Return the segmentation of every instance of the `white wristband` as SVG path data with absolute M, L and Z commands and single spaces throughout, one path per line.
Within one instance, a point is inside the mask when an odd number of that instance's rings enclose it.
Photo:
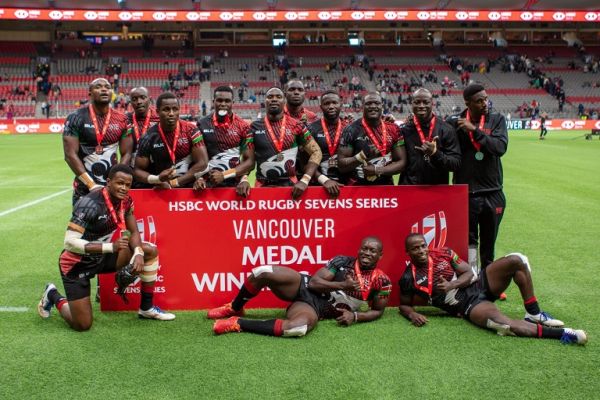
M 355 311 L 354 314 L 354 322 L 356 323 L 358 320 L 358 312 Z
M 365 165 L 367 164 L 367 160 L 365 155 L 363 151 L 362 151 L 358 153 L 353 157 L 362 164 Z
M 313 178 L 310 175 L 306 174 L 304 174 L 300 181 L 306 184 L 307 185 L 309 185 L 310 181 Z
M 156 175 L 148 175 L 147 180 L 149 184 L 160 184 L 161 182 L 158 176 Z
M 134 250 L 133 256 L 137 256 L 138 255 L 144 256 L 144 252 L 141 246 L 137 246 Z
M 102 253 L 113 253 L 113 244 L 111 243 L 102 243 Z
M 236 178 L 236 170 L 234 169 L 230 169 L 222 172 L 223 174 L 224 179 Z
M 249 182 L 248 177 L 247 175 L 243 175 L 240 181 L 241 182 Z
M 331 179 L 326 176 L 327 175 L 320 175 L 317 179 L 320 184 L 323 185 L 328 181 Z

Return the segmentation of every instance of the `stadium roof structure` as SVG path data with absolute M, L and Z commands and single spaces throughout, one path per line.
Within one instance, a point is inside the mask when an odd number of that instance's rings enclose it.
M 572 0 L 568 2 L 561 0 L 488 0 L 483 1 L 475 0 L 425 0 L 418 2 L 411 0 L 339 0 L 330 0 L 326 2 L 318 0 L 180 0 L 123 0 L 123 6 L 130 10 L 270 10 L 346 10 L 350 9 L 365 10 L 388 9 L 399 10 L 406 9 L 429 10 L 567 10 L 596 10 L 600 8 L 597 0 Z M 76 0 L 28 0 L 12 1 L 0 0 L 0 7 L 21 8 L 93 9 L 101 9 L 108 10 L 121 8 L 117 0 L 88 0 L 84 1 Z

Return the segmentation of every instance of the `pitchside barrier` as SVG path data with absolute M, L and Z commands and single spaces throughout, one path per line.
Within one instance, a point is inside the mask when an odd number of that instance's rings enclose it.
M 131 194 L 135 202 L 135 213 L 142 239 L 158 245 L 160 265 L 155 293 L 156 304 L 169 310 L 200 310 L 220 305 L 231 300 L 254 266 L 263 265 L 282 265 L 312 274 L 336 254 L 356 256 L 362 238 L 373 235 L 382 239 L 384 250 L 379 265 L 390 277 L 394 285 L 390 305 L 398 305 L 398 281 L 407 263 L 403 239 L 411 232 L 423 233 L 431 246 L 449 246 L 466 260 L 468 244 L 468 194 L 466 185 L 404 186 L 343 187 L 338 199 L 330 199 L 322 187 L 309 187 L 298 201 L 291 200 L 291 188 L 253 188 L 248 199 L 240 199 L 231 188 L 205 190 L 199 194 L 189 189 L 169 190 L 133 190 Z M 100 275 L 101 307 L 102 311 L 135 309 L 139 304 L 140 282 L 128 287 L 129 306 L 117 295 L 114 274 Z M 268 291 L 251 301 L 250 307 L 273 308 L 286 306 Z
M 64 119 L 57 118 L 51 119 L 18 119 L 10 121 L 0 121 L 0 134 L 48 133 L 58 133 L 62 132 L 63 128 Z M 587 130 L 600 129 L 600 120 L 558 119 L 546 121 L 545 125 L 550 130 L 560 129 L 561 130 Z M 507 130 L 540 130 L 540 120 L 521 119 L 507 120 Z

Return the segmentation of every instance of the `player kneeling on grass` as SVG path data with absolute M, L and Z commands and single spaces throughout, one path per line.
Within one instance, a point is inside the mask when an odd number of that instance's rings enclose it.
M 319 270 L 312 276 L 300 273 L 290 268 L 266 265 L 254 268 L 232 303 L 208 311 L 207 317 L 211 319 L 220 319 L 214 322 L 213 330 L 215 334 L 234 332 L 250 332 L 267 335 L 290 337 L 301 337 L 311 331 L 321 319 L 336 319 L 341 326 L 348 326 L 358 322 L 368 322 L 378 319 L 384 312 L 391 289 L 391 282 L 386 274 L 375 266 L 382 255 L 382 244 L 379 239 L 372 237 L 363 238 L 357 257 L 337 256 L 331 259 L 327 265 Z M 244 314 L 243 306 L 267 286 L 278 298 L 291 303 L 286 312 L 286 319 L 256 320 L 241 318 Z
M 141 302 L 138 314 L 140 318 L 163 320 L 173 320 L 175 315 L 163 311 L 153 304 L 153 295 L 158 267 L 158 250 L 154 245 L 141 241 L 133 211 L 133 201 L 129 194 L 134 173 L 128 165 L 118 164 L 109 171 L 106 188 L 95 191 L 81 198 L 76 204 L 65 235 L 64 248 L 59 259 L 59 268 L 66 294 L 66 298 L 60 294 L 53 283 L 48 284 L 38 305 L 38 312 L 42 318 L 48 318 L 53 305 L 57 308 L 62 317 L 74 330 L 83 331 L 90 329 L 92 325 L 92 309 L 90 299 L 90 279 L 97 274 L 114 272 L 130 265 L 129 269 L 141 278 Z M 127 230 L 131 235 L 123 235 L 115 242 L 109 242 L 116 229 Z
M 428 321 L 425 316 L 416 312 L 413 306 L 418 298 L 455 316 L 461 316 L 479 327 L 495 330 L 501 336 L 517 336 L 558 339 L 567 344 L 575 343 L 583 345 L 588 341 L 585 331 L 563 328 L 563 322 L 552 318 L 549 314 L 541 311 L 534 293 L 530 267 L 527 257 L 519 253 L 510 254 L 495 261 L 482 271 L 478 280 L 469 265 L 458 257 L 455 252 L 447 248 L 429 249 L 423 234 L 409 234 L 405 241 L 405 246 L 410 262 L 400 280 L 400 313 L 418 327 L 425 325 Z M 509 285 L 512 279 L 519 287 L 526 311 L 524 320 L 514 320 L 504 315 L 493 303 Z

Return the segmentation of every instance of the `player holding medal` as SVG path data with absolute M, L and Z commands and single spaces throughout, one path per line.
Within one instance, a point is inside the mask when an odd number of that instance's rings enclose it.
M 120 153 L 120 163 L 130 164 L 132 150 L 131 141 L 127 139 L 127 118 L 125 114 L 110 107 L 112 92 L 111 84 L 105 78 L 97 78 L 89 84 L 89 105 L 80 108 L 67 116 L 63 133 L 63 145 L 65 160 L 76 177 L 73 184 L 74 189 L 72 201 L 74 205 L 80 197 L 90 192 L 91 190 L 105 186 L 108 172 L 113 165 L 117 164 L 117 149 Z
M 469 184 L 469 263 L 473 266 L 477 266 L 477 248 L 479 244 L 480 264 L 482 269 L 494 261 L 494 252 L 495 242 L 504 212 L 506 203 L 503 191 L 503 174 L 501 158 L 507 151 L 508 139 L 506 124 L 504 116 L 488 110 L 488 97 L 484 87 L 478 84 L 471 84 L 464 89 L 463 95 L 467 109 L 457 115 L 449 117 L 448 121 L 456 130 L 462 154 L 461 166 L 454 174 L 454 184 Z

